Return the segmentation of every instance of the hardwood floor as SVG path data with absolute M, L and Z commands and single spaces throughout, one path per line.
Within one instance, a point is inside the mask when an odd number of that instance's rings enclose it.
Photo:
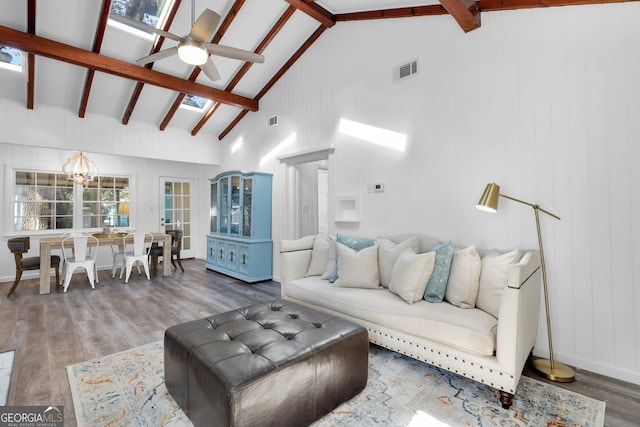
M 268 281 L 250 285 L 205 269 L 203 260 L 183 260 L 185 272 L 173 270 L 171 277 L 162 277 L 158 272 L 148 281 L 134 272 L 127 285 L 118 279 L 111 279 L 109 270 L 99 272 L 100 282 L 92 291 L 84 274 L 75 274 L 66 294 L 55 290 L 50 295 L 38 295 L 38 279 L 23 280 L 11 298 L 4 297 L 11 286 L 9 282 L 0 284 L 0 351 L 16 348 L 16 356 L 8 405 L 62 405 L 65 409 L 65 426 L 76 425 L 71 395 L 65 366 L 99 357 L 162 339 L 165 329 L 170 326 L 254 303 L 280 297 L 280 283 Z M 554 384 L 607 402 L 605 425 L 611 427 L 638 426 L 640 418 L 640 386 L 577 370 L 577 382 L 568 384 Z M 537 377 L 532 371 L 526 370 L 527 375 Z

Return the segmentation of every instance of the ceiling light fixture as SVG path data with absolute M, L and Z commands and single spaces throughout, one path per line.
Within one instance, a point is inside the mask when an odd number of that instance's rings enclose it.
M 189 64 L 194 65 L 201 65 L 207 62 L 208 57 L 208 53 L 203 44 L 188 37 L 179 43 L 178 50 L 178 55 L 181 60 Z
M 62 167 L 63 173 L 67 175 L 68 179 L 72 180 L 77 184 L 87 186 L 90 181 L 93 181 L 98 174 L 98 169 L 94 162 L 81 153 L 80 154 L 69 158 L 67 160 Z

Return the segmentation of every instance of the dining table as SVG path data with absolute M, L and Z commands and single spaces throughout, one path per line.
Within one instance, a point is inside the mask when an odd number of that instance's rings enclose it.
M 40 278 L 39 294 L 49 294 L 51 291 L 50 281 L 51 257 L 51 250 L 62 249 L 62 242 L 65 237 L 50 237 L 40 239 Z M 94 235 L 98 240 L 98 246 L 122 245 L 123 237 L 128 233 L 95 233 Z M 163 260 L 171 260 L 171 235 L 163 233 L 153 232 L 153 243 L 163 243 Z M 171 262 L 163 262 L 163 276 L 169 276 L 171 273 L 170 268 Z

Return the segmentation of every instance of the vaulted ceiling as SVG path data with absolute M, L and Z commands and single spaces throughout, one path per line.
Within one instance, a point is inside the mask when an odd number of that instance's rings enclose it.
M 109 24 L 111 0 L 72 0 L 58 1 L 40 0 L 4 1 L 0 6 L 0 44 L 17 48 L 25 52 L 22 73 L 0 69 L 0 96 L 23 104 L 29 110 L 41 104 L 73 111 L 80 117 L 90 121 L 92 115 L 114 116 L 125 125 L 132 121 L 142 121 L 157 124 L 160 131 L 172 126 L 194 134 L 211 134 L 212 141 L 220 140 L 249 113 L 259 109 L 261 99 L 324 32 L 336 25 L 349 25 L 348 21 L 376 19 L 410 19 L 419 16 L 451 14 L 452 23 L 465 32 L 480 28 L 482 12 L 512 9 L 615 2 L 619 0 L 399 0 L 195 0 L 195 17 L 207 7 L 222 16 L 211 41 L 262 54 L 267 59 L 260 65 L 216 56 L 212 58 L 222 78 L 215 82 L 208 79 L 197 66 L 185 64 L 175 56 L 144 66 L 136 65 L 136 59 L 177 44 L 160 36 L 147 40 Z M 192 17 L 192 0 L 174 0 L 174 6 L 162 28 L 180 36 L 190 32 Z M 215 101 L 204 113 L 178 108 L 187 94 L 200 96 Z

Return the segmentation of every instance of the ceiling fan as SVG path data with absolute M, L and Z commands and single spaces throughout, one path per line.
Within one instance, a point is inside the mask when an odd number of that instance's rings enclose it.
M 137 64 L 144 65 L 177 54 L 183 62 L 193 65 L 198 65 L 208 78 L 213 81 L 219 80 L 221 77 L 209 54 L 256 63 L 264 63 L 264 56 L 259 54 L 236 48 L 213 43 L 209 43 L 220 19 L 220 15 L 209 9 L 205 9 L 195 21 L 195 0 L 192 0 L 191 17 L 192 27 L 188 35 L 181 37 L 119 14 L 111 14 L 111 19 L 144 31 L 151 32 L 172 40 L 179 42 L 177 46 L 165 49 L 137 60 Z

